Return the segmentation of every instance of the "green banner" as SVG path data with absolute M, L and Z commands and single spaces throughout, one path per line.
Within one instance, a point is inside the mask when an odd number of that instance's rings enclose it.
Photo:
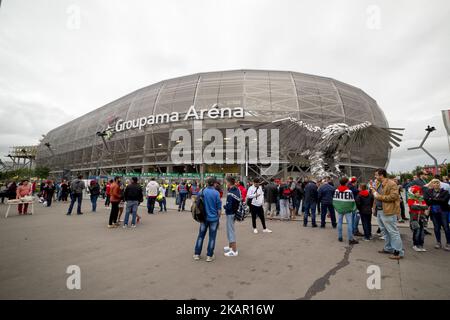
M 141 173 L 127 173 L 123 175 L 126 177 L 140 177 L 141 175 Z
M 142 177 L 158 177 L 159 175 L 159 173 L 149 172 L 141 174 Z
M 174 178 L 178 178 L 179 176 L 179 174 L 177 173 L 163 173 L 159 174 L 159 177 Z
M 184 178 L 194 178 L 199 179 L 201 178 L 201 174 L 197 173 L 183 173 L 182 176 Z
M 120 176 L 118 177 L 122 177 L 126 174 L 122 172 L 114 172 L 110 174 L 111 177 Z
M 225 175 L 222 173 L 205 173 L 204 175 L 205 179 L 207 177 L 224 178 Z

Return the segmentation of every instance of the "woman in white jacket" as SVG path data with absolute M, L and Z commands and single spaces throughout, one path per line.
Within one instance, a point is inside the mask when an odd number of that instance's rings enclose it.
M 264 193 L 262 188 L 260 185 L 260 181 L 257 177 L 253 181 L 253 185 L 249 187 L 247 194 L 247 198 L 250 203 L 250 210 L 252 217 L 252 223 L 255 235 L 258 231 L 256 225 L 256 219 L 258 216 L 261 221 L 263 228 L 263 232 L 267 233 L 271 233 L 272 231 L 266 227 L 264 213 L 263 209 L 264 199 Z

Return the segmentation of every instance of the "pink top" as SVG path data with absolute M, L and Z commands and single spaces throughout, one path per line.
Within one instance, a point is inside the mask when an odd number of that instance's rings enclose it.
M 30 184 L 26 185 L 28 186 L 22 185 L 17 188 L 17 198 L 20 198 L 31 194 L 32 191 L 31 186 Z

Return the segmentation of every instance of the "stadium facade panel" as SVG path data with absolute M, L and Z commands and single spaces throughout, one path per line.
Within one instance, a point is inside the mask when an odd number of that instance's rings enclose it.
M 169 138 L 172 131 L 178 128 L 193 129 L 193 116 L 184 121 L 184 117 L 192 108 L 197 112 L 218 108 L 226 114 L 215 118 L 206 116 L 201 120 L 203 129 L 214 128 L 225 131 L 230 128 L 243 128 L 291 116 L 315 126 L 325 127 L 335 123 L 357 124 L 368 121 L 380 127 L 389 127 L 383 112 L 374 99 L 358 88 L 330 78 L 287 71 L 243 70 L 201 73 L 165 80 L 135 91 L 48 132 L 38 147 L 36 165 L 49 167 L 55 175 L 67 172 L 89 175 L 110 174 L 114 172 L 197 172 L 222 171 L 226 173 L 246 174 L 253 175 L 259 170 L 258 165 L 252 167 L 250 171 L 242 165 L 219 165 L 215 166 L 191 165 L 180 166 L 172 163 L 170 153 L 176 143 Z M 372 175 L 373 168 L 387 166 L 391 150 L 385 146 L 379 146 L 369 141 L 361 148 L 352 148 L 342 163 L 344 170 L 353 175 L 362 176 Z M 280 168 L 279 176 L 294 175 L 307 175 L 308 162 L 297 157 L 294 164 L 288 162 L 294 158 L 286 156 Z M 243 110 L 242 117 L 238 114 L 228 117 L 228 111 Z M 115 132 L 111 136 L 103 133 L 111 127 Z M 143 118 L 147 119 L 145 125 L 135 122 Z M 133 121 L 139 126 L 133 128 Z

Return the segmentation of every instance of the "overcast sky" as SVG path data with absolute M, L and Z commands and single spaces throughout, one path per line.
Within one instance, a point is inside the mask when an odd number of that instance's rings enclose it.
M 406 129 L 402 146 L 393 150 L 389 167 L 391 171 L 406 170 L 433 162 L 421 151 L 406 151 L 407 147 L 419 145 L 428 124 L 437 127 L 425 145 L 440 161 L 450 161 L 450 153 L 440 110 L 450 109 L 450 0 L 416 1 L 406 0 L 366 1 L 362 0 L 346 1 L 255 0 L 155 1 L 71 0 L 3 0 L 0 9 L 0 155 L 7 155 L 9 146 L 36 144 L 41 135 L 58 126 L 137 89 L 165 79 L 198 72 L 234 69 L 262 69 L 287 70 L 331 77 L 361 88 L 375 99 L 384 112 L 391 127 L 401 127 Z

